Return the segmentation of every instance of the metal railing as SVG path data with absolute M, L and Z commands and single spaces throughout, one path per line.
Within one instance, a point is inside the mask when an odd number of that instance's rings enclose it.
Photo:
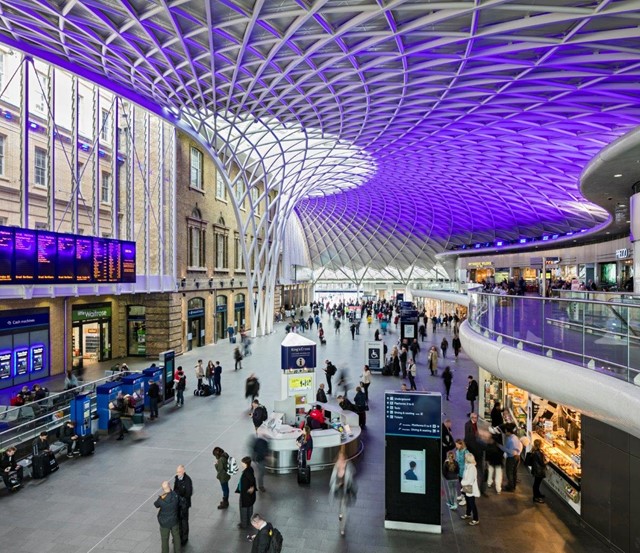
M 640 386 L 640 298 L 628 294 L 596 293 L 600 299 L 593 299 L 594 293 L 565 291 L 557 297 L 545 298 L 534 296 L 506 296 L 469 290 L 469 324 L 472 329 L 488 338 L 509 346 L 582 366 Z
M 91 412 L 95 411 L 95 404 L 96 388 L 101 384 L 119 379 L 121 375 L 116 374 L 82 384 L 70 390 L 51 394 L 43 399 L 27 403 L 22 406 L 0 406 L 0 451 L 11 445 L 18 445 L 34 438 L 42 431 L 49 432 L 60 426 L 69 418 L 70 410 L 70 402 L 76 395 L 85 394 L 91 396 Z
M 443 291 L 461 293 L 467 293 L 467 284 L 456 281 L 439 279 L 437 280 L 418 280 L 412 281 L 410 287 L 416 290 Z

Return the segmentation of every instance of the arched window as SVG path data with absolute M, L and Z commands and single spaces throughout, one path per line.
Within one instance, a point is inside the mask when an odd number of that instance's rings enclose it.
M 228 240 L 229 230 L 226 226 L 222 215 L 213 226 L 215 242 L 215 271 L 227 271 L 229 267 L 228 264 Z
M 206 231 L 207 223 L 202 218 L 201 212 L 197 206 L 192 211 L 191 216 L 187 218 L 188 232 L 188 268 L 199 269 L 206 267 Z

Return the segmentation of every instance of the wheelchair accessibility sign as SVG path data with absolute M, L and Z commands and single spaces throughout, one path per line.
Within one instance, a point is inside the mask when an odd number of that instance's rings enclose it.
M 369 341 L 365 343 L 365 362 L 371 371 L 381 371 L 384 364 L 384 360 L 383 343 L 379 341 Z

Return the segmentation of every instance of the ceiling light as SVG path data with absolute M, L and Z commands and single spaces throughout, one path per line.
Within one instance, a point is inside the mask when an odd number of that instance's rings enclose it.
M 622 174 L 616 174 L 615 173 L 614 178 L 619 178 L 623 176 Z

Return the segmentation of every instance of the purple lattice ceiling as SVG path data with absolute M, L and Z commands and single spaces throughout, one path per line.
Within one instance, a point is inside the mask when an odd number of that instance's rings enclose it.
M 376 165 L 359 187 L 332 194 L 309 195 L 296 205 L 315 265 L 345 266 L 430 265 L 435 253 L 453 245 L 577 231 L 604 223 L 605 211 L 584 201 L 579 192 L 579 173 L 599 150 L 640 123 L 640 11 L 636 2 L 557 0 L 539 6 L 526 2 L 332 1 L 325 2 L 212 0 L 75 2 L 1 0 L 0 39 L 73 68 L 92 78 L 101 77 L 110 83 L 145 96 L 157 106 L 203 113 L 248 114 L 261 120 L 276 120 L 287 126 L 318 131 L 364 150 Z M 335 158 L 327 166 L 336 171 Z

